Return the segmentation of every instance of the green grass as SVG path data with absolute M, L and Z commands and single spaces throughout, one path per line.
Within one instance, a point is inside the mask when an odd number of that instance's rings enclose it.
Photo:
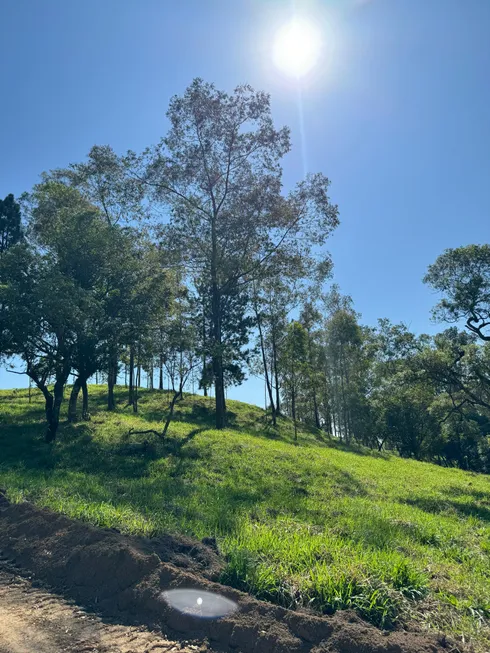
M 125 408 L 125 389 L 118 389 L 119 409 L 111 414 L 104 410 L 104 389 L 91 387 L 92 422 L 60 426 L 59 441 L 53 446 L 43 444 L 42 401 L 37 392 L 29 405 L 26 391 L 0 391 L 0 484 L 14 501 L 28 500 L 104 527 L 115 527 L 125 532 L 150 536 L 169 530 L 201 537 L 215 535 L 227 562 L 222 581 L 289 608 L 304 605 L 326 614 L 349 607 L 382 628 L 413 623 L 473 641 L 479 651 L 490 650 L 490 479 L 484 476 L 358 449 L 346 449 L 318 433 L 302 431 L 295 445 L 291 423 L 282 419 L 277 430 L 271 428 L 260 408 L 229 401 L 232 428 L 220 432 L 212 429 L 212 400 L 188 396 L 179 404 L 165 444 L 156 443 L 144 454 L 128 454 L 125 445 L 129 428 L 158 428 L 168 401 L 163 393 L 142 392 L 138 418 Z

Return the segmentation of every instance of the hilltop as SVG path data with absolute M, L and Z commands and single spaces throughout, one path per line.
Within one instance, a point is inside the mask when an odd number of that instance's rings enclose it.
M 0 484 L 12 502 L 28 501 L 100 527 L 115 528 L 127 535 L 154 536 L 170 533 L 215 541 L 223 560 L 218 580 L 262 599 L 288 608 L 305 607 L 327 615 L 343 609 L 355 609 L 362 618 L 385 630 L 399 627 L 429 629 L 472 641 L 477 651 L 490 649 L 490 479 L 484 476 L 357 448 L 346 448 L 317 430 L 300 430 L 296 444 L 290 420 L 282 419 L 274 430 L 260 408 L 229 400 L 229 429 L 214 431 L 212 399 L 188 395 L 177 405 L 175 418 L 163 443 L 150 435 L 132 435 L 130 431 L 159 429 L 169 400 L 163 392 L 141 391 L 138 416 L 125 407 L 125 389 L 117 389 L 118 408 L 111 414 L 104 410 L 104 389 L 91 386 L 92 420 L 60 426 L 59 441 L 50 446 L 43 443 L 43 403 L 40 393 L 33 392 L 30 404 L 26 390 L 0 391 Z

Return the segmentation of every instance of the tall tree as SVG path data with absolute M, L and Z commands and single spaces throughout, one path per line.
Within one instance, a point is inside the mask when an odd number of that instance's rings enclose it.
M 303 182 L 287 198 L 281 195 L 281 159 L 289 149 L 289 133 L 287 129 L 275 130 L 271 117 L 269 97 L 246 86 L 240 86 L 230 95 L 197 78 L 182 97 L 173 97 L 168 113 L 171 128 L 167 136 L 140 161 L 142 168 L 136 174 L 152 192 L 153 197 L 170 208 L 170 224 L 166 229 L 175 245 L 179 245 L 191 274 L 199 277 L 210 294 L 210 351 L 216 400 L 216 426 L 221 429 L 225 423 L 225 377 L 224 356 L 228 343 L 223 336 L 223 320 L 230 292 L 237 299 L 241 289 L 263 271 L 263 267 L 281 247 L 289 247 L 292 254 L 300 250 L 306 256 L 314 245 L 322 245 L 337 223 L 337 208 L 330 203 L 327 192 L 329 181 L 321 175 L 313 175 Z
M 308 402 L 312 409 L 313 422 L 316 428 L 320 429 L 321 425 L 318 390 L 321 382 L 321 370 L 318 364 L 319 352 L 318 335 L 318 331 L 320 323 L 320 313 L 312 301 L 308 300 L 303 305 L 300 315 L 300 321 L 307 333 L 307 347 L 308 363 L 306 369 L 306 376 L 305 381 L 308 388 Z

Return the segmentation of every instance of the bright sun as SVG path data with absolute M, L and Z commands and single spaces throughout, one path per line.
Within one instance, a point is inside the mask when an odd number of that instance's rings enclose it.
M 317 62 L 319 58 L 322 46 L 322 42 L 320 31 L 311 23 L 303 19 L 294 19 L 279 30 L 275 38 L 273 53 L 274 62 L 277 67 L 290 76 L 301 77 L 307 74 L 314 66 Z

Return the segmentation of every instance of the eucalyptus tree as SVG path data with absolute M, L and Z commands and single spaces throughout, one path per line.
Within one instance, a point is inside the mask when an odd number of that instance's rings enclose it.
M 321 422 L 319 404 L 319 395 L 318 391 L 320 387 L 322 374 L 319 364 L 319 334 L 321 315 L 319 310 L 311 300 L 307 300 L 303 304 L 300 314 L 299 320 L 305 329 L 307 334 L 307 346 L 308 364 L 306 368 L 306 376 L 305 380 L 308 390 L 307 396 L 308 404 L 312 407 L 313 421 L 316 428 L 321 429 Z
M 290 413 L 293 420 L 295 440 L 297 438 L 297 421 L 298 417 L 297 410 L 298 401 L 301 391 L 304 386 L 304 381 L 308 363 L 308 336 L 306 330 L 300 322 L 292 320 L 289 324 L 286 331 L 285 340 L 281 360 L 281 374 L 283 381 L 284 392 L 287 401 L 290 407 Z
M 276 129 L 272 120 L 269 95 L 241 85 L 230 94 L 218 90 L 212 85 L 196 78 L 182 97 L 173 97 L 167 114 L 170 124 L 169 133 L 141 157 L 129 156 L 128 160 L 136 177 L 151 191 L 151 197 L 168 209 L 170 221 L 163 229 L 168 238 L 183 254 L 189 274 L 200 279 L 202 289 L 209 294 L 210 326 L 209 346 L 216 400 L 216 426 L 221 429 L 225 423 L 225 358 L 235 346 L 222 331 L 230 295 L 235 306 L 242 304 L 244 316 L 250 304 L 249 295 L 241 295 L 254 278 L 259 278 L 275 253 L 282 249 L 307 256 L 314 246 L 321 246 L 338 221 L 337 209 L 328 198 L 329 181 L 321 174 L 312 175 L 303 181 L 287 196 L 282 195 L 281 160 L 291 147 L 287 128 Z
M 71 164 L 65 168 L 58 168 L 44 175 L 44 179 L 59 181 L 78 190 L 85 199 L 100 210 L 108 225 L 113 226 L 126 227 L 145 220 L 149 217 L 149 208 L 143 201 L 144 194 L 141 185 L 128 171 L 125 159 L 117 155 L 109 145 L 95 145 L 90 150 L 85 161 Z
M 332 264 L 329 254 L 323 251 L 317 257 L 310 251 L 288 251 L 280 247 L 263 267 L 261 276 L 252 282 L 251 298 L 261 362 L 259 368 L 264 375 L 269 401 L 272 411 L 272 420 L 275 425 L 277 416 L 281 413 L 279 362 L 281 354 L 281 344 L 285 335 L 288 316 L 305 303 L 305 296 L 313 304 L 319 296 L 322 285 L 331 274 Z

